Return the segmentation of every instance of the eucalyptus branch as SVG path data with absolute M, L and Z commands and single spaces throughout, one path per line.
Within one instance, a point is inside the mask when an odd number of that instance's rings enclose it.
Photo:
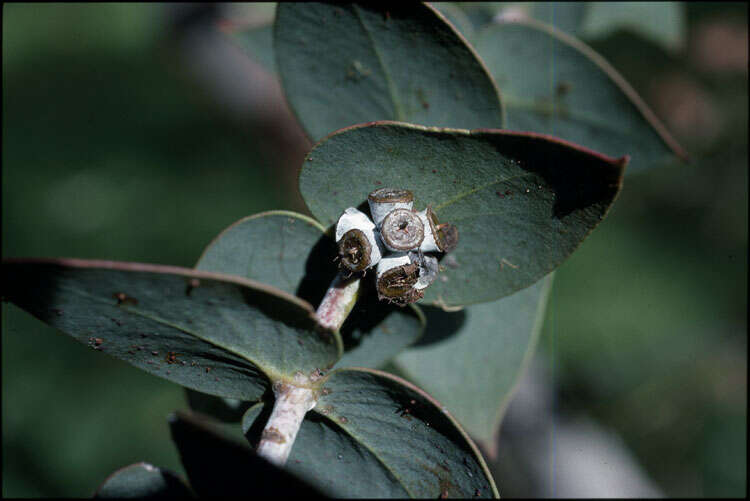
M 270 417 L 263 431 L 257 449 L 257 454 L 278 466 L 285 466 L 300 427 L 306 413 L 314 407 L 316 403 L 315 391 L 308 386 L 314 381 L 297 372 L 294 383 L 276 382 L 273 387 L 275 398 L 274 406 Z

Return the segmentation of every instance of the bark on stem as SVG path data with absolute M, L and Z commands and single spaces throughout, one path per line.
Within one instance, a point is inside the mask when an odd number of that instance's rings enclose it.
M 270 417 L 263 431 L 257 449 L 257 454 L 280 467 L 285 465 L 304 417 L 306 413 L 316 405 L 316 395 L 312 388 L 297 385 L 308 384 L 312 382 L 300 373 L 295 376 L 295 384 L 276 382 L 273 387 L 275 398 L 274 406 Z
M 295 375 L 293 383 L 277 381 L 273 386 L 275 401 L 271 415 L 263 431 L 257 449 L 257 454 L 278 466 L 284 466 L 288 458 L 305 414 L 314 407 L 317 401 L 317 395 L 312 386 L 316 379 L 315 375 L 309 378 L 299 372 Z M 319 322 L 323 326 L 337 331 L 344 322 L 357 300 L 360 284 L 359 277 L 345 278 L 340 272 L 332 282 L 317 311 Z
M 360 279 L 356 277 L 347 278 L 340 272 L 334 279 L 328 289 L 316 312 L 318 317 L 319 323 L 323 326 L 338 331 L 346 319 L 357 300 L 360 286 Z

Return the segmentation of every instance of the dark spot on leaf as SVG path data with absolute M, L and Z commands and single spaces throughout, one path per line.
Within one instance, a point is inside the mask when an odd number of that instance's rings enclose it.
M 437 172 L 434 168 L 432 171 L 432 173 L 436 173 Z
M 111 318 L 111 319 L 116 325 L 121 326 L 122 324 L 123 323 L 119 320 L 115 318 Z
M 140 337 L 142 338 L 146 338 L 148 336 L 144 333 L 140 333 Z
M 159 354 L 159 352 L 155 350 L 151 352 L 153 354 L 151 355 L 158 356 Z
M 496 195 L 500 197 L 500 198 L 504 198 L 505 196 L 504 194 L 499 191 L 496 191 Z
M 376 185 L 378 185 L 383 184 L 379 181 L 375 181 L 374 184 Z
M 562 97 L 568 93 L 572 88 L 572 84 L 569 84 L 571 83 L 564 81 L 560 81 L 562 82 L 559 82 L 555 89 L 555 93 L 557 97 Z
M 128 304 L 137 305 L 138 303 L 137 299 L 133 298 L 122 292 L 119 292 L 112 295 L 117 301 L 118 305 L 124 304 Z
M 177 353 L 174 352 L 170 351 L 169 351 L 166 356 L 165 361 L 170 364 L 172 364 L 180 362 L 176 357 L 181 354 Z

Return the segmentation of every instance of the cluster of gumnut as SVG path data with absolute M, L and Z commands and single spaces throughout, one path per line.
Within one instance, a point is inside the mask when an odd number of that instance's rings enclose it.
M 454 249 L 458 241 L 458 233 L 455 225 L 439 223 L 435 214 L 429 206 L 421 212 L 413 211 L 414 194 L 408 190 L 388 188 L 381 188 L 369 194 L 368 201 L 371 218 L 354 207 L 346 209 L 337 222 L 335 234 L 338 248 L 338 259 L 340 268 L 351 273 L 365 273 L 370 268 L 376 267 L 376 286 L 379 299 L 404 306 L 423 298 L 424 290 L 436 279 L 439 272 L 438 260 L 432 253 L 446 253 Z

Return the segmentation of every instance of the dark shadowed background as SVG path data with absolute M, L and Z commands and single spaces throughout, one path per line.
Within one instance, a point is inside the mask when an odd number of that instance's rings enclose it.
M 559 270 L 551 296 L 541 346 L 504 423 L 494 472 L 502 496 L 564 496 L 567 484 L 592 484 L 591 495 L 742 496 L 746 494 L 748 122 L 747 4 L 688 3 L 686 46 L 671 53 L 625 30 L 593 44 L 629 80 L 691 154 L 691 164 L 666 167 L 629 178 L 609 217 Z M 212 8 L 174 4 L 4 4 L 3 13 L 2 256 L 58 256 L 123 260 L 193 266 L 205 245 L 221 230 L 243 216 L 270 209 L 306 211 L 296 188 L 296 171 L 309 145 L 288 112 L 274 81 L 208 26 Z M 170 410 L 187 407 L 183 389 L 87 348 L 8 304 L 2 304 L 2 495 L 11 497 L 86 496 L 114 469 L 142 460 L 183 473 L 165 421 Z

